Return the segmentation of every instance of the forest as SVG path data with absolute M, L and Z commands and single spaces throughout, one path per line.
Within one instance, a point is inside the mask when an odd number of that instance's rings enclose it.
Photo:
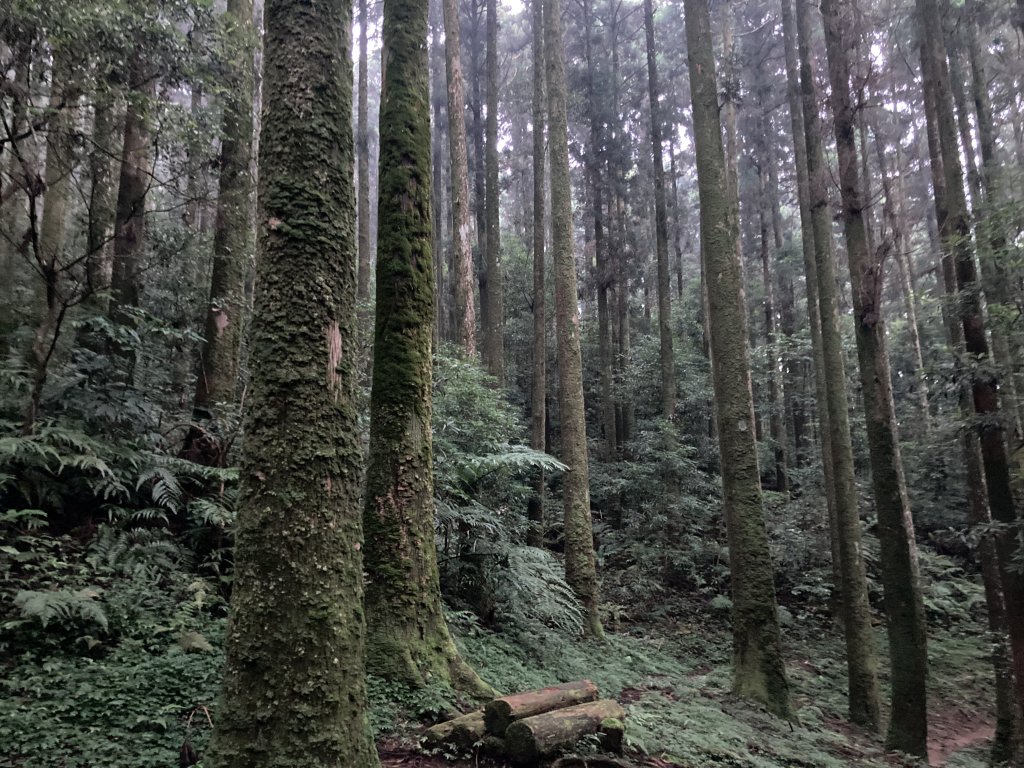
M 5 0 L 0 3 L 0 768 L 413 768 L 535 766 L 590 768 L 1024 767 L 1024 0 Z

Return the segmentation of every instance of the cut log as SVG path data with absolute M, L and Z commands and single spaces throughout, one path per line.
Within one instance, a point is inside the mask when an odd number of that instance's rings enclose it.
M 428 750 L 448 747 L 453 748 L 461 752 L 470 752 L 478 742 L 483 741 L 485 736 L 484 715 L 481 709 L 448 721 L 437 724 L 426 730 L 421 740 L 422 746 Z
M 510 725 L 505 734 L 506 755 L 514 762 L 520 765 L 534 764 L 539 760 L 570 748 L 583 737 L 592 734 L 598 734 L 603 750 L 617 752 L 621 750 L 624 728 L 623 722 L 625 715 L 623 708 L 614 700 L 601 700 L 547 712 L 517 721 Z
M 508 727 L 515 721 L 559 709 L 597 700 L 599 696 L 597 686 L 589 680 L 579 680 L 572 682 L 512 695 L 493 700 L 485 706 L 484 716 L 487 732 L 500 737 L 504 735 Z

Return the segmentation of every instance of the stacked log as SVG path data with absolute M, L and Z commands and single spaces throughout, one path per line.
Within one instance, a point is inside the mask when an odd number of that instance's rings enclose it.
M 492 755 L 503 756 L 520 765 L 530 765 L 570 749 L 583 737 L 595 735 L 604 751 L 621 752 L 625 712 L 617 702 L 608 699 L 600 700 L 597 686 L 589 680 L 581 680 L 499 698 L 488 703 L 484 708 L 432 727 L 425 732 L 423 745 L 430 749 L 452 748 L 460 752 L 470 752 L 477 748 Z

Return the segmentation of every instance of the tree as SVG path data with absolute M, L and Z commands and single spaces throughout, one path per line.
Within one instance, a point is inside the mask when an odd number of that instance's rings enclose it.
M 484 208 L 486 229 L 485 252 L 487 283 L 487 301 L 483 319 L 485 325 L 484 344 L 484 360 L 488 371 L 498 380 L 499 386 L 503 386 L 505 376 L 503 276 L 501 262 L 499 169 L 498 164 L 498 105 L 497 0 L 486 0 L 486 78 L 485 165 L 486 187 Z
M 351 8 L 340 0 L 310 4 L 296 0 L 269 0 L 265 8 L 264 107 L 260 154 L 259 204 L 261 213 L 256 305 L 253 318 L 252 371 L 241 473 L 241 498 L 235 550 L 235 569 L 223 689 L 209 763 L 217 768 L 254 768 L 289 765 L 373 768 L 378 764 L 366 719 L 363 663 L 364 639 L 359 481 L 362 458 L 356 409 L 355 302 L 356 260 L 349 39 Z
M 415 686 L 444 683 L 472 695 L 485 696 L 493 692 L 462 659 L 452 640 L 442 611 L 434 529 L 433 462 L 431 428 L 431 360 L 434 311 L 434 271 L 432 245 L 429 91 L 427 50 L 428 6 L 426 0 L 401 0 L 385 6 L 383 24 L 384 78 L 381 92 L 378 251 L 376 271 L 376 311 L 373 376 L 370 404 L 370 439 L 364 505 L 367 622 L 368 626 L 367 666 L 373 673 Z
M 892 673 L 892 712 L 886 738 L 887 747 L 927 757 L 927 719 L 926 698 L 927 652 L 924 606 L 918 570 L 916 545 L 900 454 L 882 309 L 883 263 L 891 242 L 882 243 L 879 252 L 871 253 L 855 137 L 855 113 L 850 87 L 851 30 L 855 28 L 852 7 L 846 0 L 823 0 L 822 6 L 839 169 L 844 231 L 850 275 L 859 366 L 881 555 L 881 566 Z
M 368 97 L 368 0 L 358 0 L 359 20 L 357 117 L 357 135 L 356 139 L 358 188 L 357 195 L 358 259 L 357 296 L 360 300 L 369 300 L 369 287 L 372 257 L 370 238 L 370 183 Z
M 644 24 L 645 28 L 649 102 L 654 183 L 656 246 L 657 262 L 657 285 L 658 319 L 662 381 L 662 417 L 671 420 L 675 417 L 676 388 L 671 319 L 671 293 L 668 248 L 668 233 L 662 136 L 662 120 L 659 100 L 660 96 L 657 69 L 657 57 L 655 44 L 654 13 L 652 0 L 644 0 Z
M 252 178 L 250 169 L 253 137 L 253 33 L 251 0 L 229 0 L 225 17 L 230 47 L 224 73 L 225 80 L 219 184 L 210 292 L 193 409 L 194 426 L 186 440 L 185 452 L 206 463 L 224 464 L 226 457 L 219 440 L 210 441 L 210 422 L 223 414 L 218 412 L 234 401 L 243 323 L 245 276 L 251 262 L 252 243 Z
M 834 475 L 835 505 L 833 552 L 838 551 L 841 580 L 839 586 L 846 650 L 850 721 L 875 730 L 880 726 L 880 707 L 876 655 L 864 565 L 861 553 L 861 531 L 856 492 L 842 343 L 839 327 L 837 290 L 828 195 L 828 170 L 825 160 L 817 87 L 811 49 L 810 7 L 807 0 L 796 0 L 795 8 L 800 62 L 800 80 L 809 188 L 809 205 L 814 247 L 814 271 L 816 282 L 829 432 L 822 438 L 829 441 Z
M 736 693 L 762 702 L 774 713 L 787 718 L 792 713 L 782 654 L 771 560 L 763 518 L 760 482 L 753 428 L 754 418 L 737 234 L 737 199 L 727 180 L 708 5 L 706 0 L 686 0 L 684 7 L 700 206 L 701 253 L 707 281 L 712 364 L 722 470 L 723 503 L 729 543 L 733 601 L 733 688 Z
M 544 8 L 546 77 L 550 175 L 552 256 L 555 289 L 556 341 L 558 354 L 559 410 L 561 425 L 562 461 L 568 466 L 563 482 L 566 580 L 584 606 L 589 634 L 598 639 L 604 638 L 598 610 L 599 601 L 589 495 L 589 477 L 581 359 L 576 271 L 572 240 L 572 205 L 569 161 L 565 74 L 560 0 L 547 0 Z
M 530 407 L 531 431 L 530 445 L 537 450 L 546 450 L 546 372 L 547 342 L 545 301 L 546 297 L 545 263 L 545 191 L 544 132 L 545 112 L 543 0 L 531 0 L 532 22 L 531 26 L 532 38 L 531 56 L 532 76 L 532 128 L 533 150 L 532 161 L 533 183 L 532 239 L 533 305 L 533 355 L 531 400 Z M 541 471 L 536 481 L 534 498 L 530 502 L 527 544 L 540 547 L 543 541 L 544 499 L 544 475 Z
M 938 9 L 933 0 L 917 0 L 917 9 L 924 33 L 921 50 L 923 80 L 934 102 L 930 130 L 937 136 L 946 211 L 937 214 L 944 248 L 948 249 L 954 270 L 965 350 L 977 362 L 973 370 L 971 386 L 990 512 L 993 519 L 1004 526 L 996 540 L 1010 642 L 1013 672 L 1018 711 L 1024 713 L 1024 576 L 1016 566 L 1020 543 L 1015 529 L 1019 524 L 1010 479 L 1009 465 L 1002 423 L 996 416 L 1000 410 L 997 377 L 984 363 L 990 358 L 990 351 L 978 288 L 978 281 L 952 102 L 949 86 L 949 74 Z
M 449 139 L 451 166 L 452 246 L 452 261 L 454 273 L 455 325 L 456 340 L 469 358 L 476 355 L 476 318 L 473 285 L 473 268 L 470 232 L 470 210 L 464 88 L 461 61 L 460 24 L 458 4 L 456 0 L 443 0 L 449 124 Z

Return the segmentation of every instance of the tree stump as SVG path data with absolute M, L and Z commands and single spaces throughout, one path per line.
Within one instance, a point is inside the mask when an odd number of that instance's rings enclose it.
M 511 724 L 522 719 L 587 702 L 592 702 L 600 698 L 597 686 L 589 680 L 581 680 L 499 698 L 488 703 L 484 709 L 484 719 L 487 732 L 500 737 L 505 735 L 506 731 Z
M 571 747 L 582 737 L 592 734 L 599 734 L 603 750 L 620 752 L 624 730 L 623 721 L 626 712 L 615 700 L 599 700 L 543 713 L 513 722 L 505 733 L 506 755 L 514 762 L 521 765 L 527 765 Z

